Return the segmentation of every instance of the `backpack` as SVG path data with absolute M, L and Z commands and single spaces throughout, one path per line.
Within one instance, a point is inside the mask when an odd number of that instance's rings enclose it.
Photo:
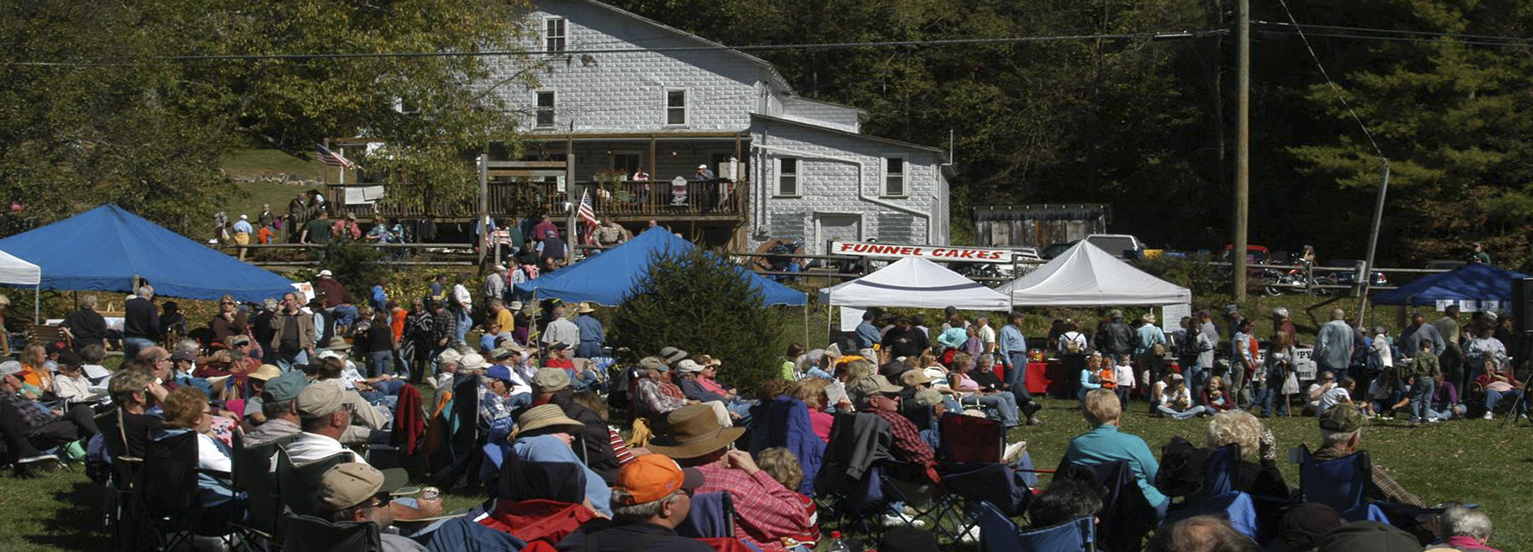
M 1083 336 L 1078 332 L 1071 331 L 1066 333 L 1061 336 L 1065 338 L 1064 351 L 1066 354 L 1075 355 L 1082 354 L 1079 338 Z

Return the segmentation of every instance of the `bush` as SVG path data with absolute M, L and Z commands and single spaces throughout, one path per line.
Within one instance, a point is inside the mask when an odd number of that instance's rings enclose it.
M 616 347 L 626 347 L 639 357 L 656 354 L 664 346 L 675 346 L 694 354 L 707 354 L 726 363 L 718 376 L 739 389 L 751 389 L 758 382 L 776 376 L 779 370 L 779 359 L 787 345 L 785 327 L 789 319 L 779 308 L 762 308 L 763 296 L 742 276 L 743 268 L 721 257 L 696 248 L 689 252 L 668 254 L 657 252 L 646 275 L 641 278 L 613 316 L 611 342 Z

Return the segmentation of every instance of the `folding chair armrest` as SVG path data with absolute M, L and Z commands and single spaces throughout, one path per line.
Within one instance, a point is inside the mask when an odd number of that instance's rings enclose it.
M 1426 508 L 1413 506 L 1405 504 L 1383 501 L 1369 501 L 1373 504 L 1379 507 L 1387 513 L 1405 515 L 1413 517 L 1431 515 L 1439 515 L 1446 509 L 1440 508 Z

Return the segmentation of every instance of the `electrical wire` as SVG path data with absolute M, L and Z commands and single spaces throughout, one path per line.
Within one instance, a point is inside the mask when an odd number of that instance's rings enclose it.
M 1229 34 L 1227 29 L 1171 32 L 1036 36 L 985 38 L 791 44 L 777 44 L 736 46 L 714 45 L 645 48 L 595 48 L 554 51 L 498 50 L 471 52 L 386 52 L 362 53 L 260 54 L 198 55 L 168 56 L 149 58 L 154 61 L 199 62 L 204 61 L 311 60 L 406 58 L 505 57 L 558 56 L 570 55 L 723 51 L 841 50 L 848 49 L 922 46 L 982 45 L 1085 40 L 1163 40 L 1194 39 Z M 116 62 L 19 61 L 8 61 L 0 64 L 12 66 L 109 66 L 132 64 Z
M 1360 128 L 1362 132 L 1379 157 L 1386 171 L 1388 170 L 1389 164 L 1387 157 L 1375 140 L 1370 130 L 1346 99 L 1339 86 L 1334 81 L 1319 58 L 1302 28 L 1298 23 L 1288 5 L 1286 0 L 1279 0 L 1280 3 L 1317 67 L 1336 97 L 1338 101 Z
M 1253 21 L 1252 24 L 1284 27 L 1322 29 L 1403 35 L 1433 36 L 1464 39 L 1462 38 L 1489 40 L 1533 43 L 1533 38 L 1508 36 L 1421 31 L 1397 30 L 1361 27 L 1309 24 L 1296 24 L 1283 22 Z

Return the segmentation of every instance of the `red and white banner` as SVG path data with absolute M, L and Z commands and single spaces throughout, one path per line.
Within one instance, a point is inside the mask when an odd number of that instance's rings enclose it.
M 843 242 L 837 241 L 832 243 L 830 254 L 896 259 L 910 257 L 921 257 L 934 262 L 970 262 L 1003 264 L 1014 262 L 1014 252 L 1009 250 L 947 246 L 903 245 L 861 242 Z

